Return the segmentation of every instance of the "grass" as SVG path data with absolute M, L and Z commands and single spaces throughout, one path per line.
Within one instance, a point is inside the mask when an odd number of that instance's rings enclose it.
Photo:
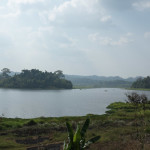
M 126 88 L 125 89 L 129 90 L 133 90 L 146 91 L 150 91 L 150 89 L 144 88 Z
M 88 130 L 86 135 L 87 139 L 91 138 L 95 136 L 100 135 L 101 139 L 95 144 L 88 149 L 92 149 L 97 150 L 101 147 L 102 150 L 114 150 L 118 149 L 122 150 L 126 147 L 128 149 L 141 149 L 142 139 L 144 142 L 145 149 L 150 149 L 150 139 L 149 141 L 150 133 L 150 104 L 146 104 L 146 108 L 145 112 L 139 104 L 138 111 L 135 111 L 135 107 L 132 104 L 120 102 L 110 104 L 107 108 L 110 109 L 103 115 L 94 115 L 90 114 L 86 116 L 76 117 L 43 117 L 31 119 L 11 118 L 0 118 L 0 149 L 13 150 L 23 150 L 29 147 L 43 145 L 53 143 L 62 142 L 67 139 L 67 132 L 65 122 L 68 121 L 72 124 L 75 130 L 77 123 L 83 124 L 87 117 L 90 117 L 91 122 Z M 17 144 L 16 140 L 20 140 L 24 142 L 30 142 L 24 144 L 18 143 Z M 39 138 L 45 138 L 43 141 L 39 142 Z
M 97 87 L 91 86 L 73 86 L 73 89 L 90 89 L 95 88 Z M 100 87 L 99 87 L 97 88 L 102 88 Z

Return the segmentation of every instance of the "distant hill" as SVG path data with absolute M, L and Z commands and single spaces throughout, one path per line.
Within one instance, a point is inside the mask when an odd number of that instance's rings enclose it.
M 112 76 L 108 77 L 102 76 L 98 76 L 94 75 L 90 76 L 72 75 L 65 75 L 65 77 L 66 79 L 71 81 L 74 87 L 115 87 L 113 88 L 121 87 L 119 88 L 126 87 L 131 87 L 132 83 L 138 79 L 136 78 L 140 78 L 138 77 L 132 78 L 134 77 L 132 77 L 125 79 L 121 77 L 117 76 Z

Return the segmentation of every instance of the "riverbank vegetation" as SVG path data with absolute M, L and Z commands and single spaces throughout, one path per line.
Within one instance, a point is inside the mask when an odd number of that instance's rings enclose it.
M 131 87 L 131 88 L 140 89 L 150 89 L 150 76 L 145 77 L 147 78 L 139 78 L 134 82 L 133 83 Z
M 148 89 L 146 88 L 124 88 L 128 90 L 129 90 L 142 91 L 150 91 L 149 87 Z
M 3 70 L 2 68 L 2 73 L 0 77 L 0 87 L 5 88 L 19 88 L 24 89 L 22 88 L 35 89 L 72 89 L 72 85 L 71 81 L 66 80 L 64 75 L 62 71 L 60 70 L 53 72 L 55 73 L 45 71 L 45 72 L 40 71 L 36 69 L 28 70 L 21 70 L 23 71 L 19 74 L 14 74 L 16 75 L 12 76 L 9 75 L 10 71 L 9 69 L 5 68 Z
M 68 139 L 66 124 L 66 122 L 70 122 L 74 130 L 76 129 L 78 124 L 83 125 L 86 119 L 89 117 L 91 122 L 87 131 L 86 135 L 86 139 L 90 139 L 96 136 L 101 136 L 100 140 L 94 144 L 90 146 L 89 150 L 100 150 L 98 149 L 105 150 L 127 150 L 125 149 L 132 150 L 149 150 L 150 148 L 150 103 L 145 95 L 139 95 L 135 93 L 127 94 L 127 98 L 128 98 L 126 102 L 116 102 L 111 104 L 106 108 L 108 109 L 105 114 L 101 115 L 96 115 L 88 114 L 87 116 L 77 117 L 59 117 L 47 118 L 43 117 L 32 119 L 27 119 L 13 118 L 15 119 L 1 117 L 0 122 L 0 149 L 15 150 L 22 150 L 34 148 L 39 147 L 41 148 L 55 146 L 59 148 L 63 146 L 64 140 L 67 141 Z

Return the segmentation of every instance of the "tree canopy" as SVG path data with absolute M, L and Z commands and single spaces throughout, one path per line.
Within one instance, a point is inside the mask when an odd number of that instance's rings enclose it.
M 146 88 L 150 89 L 150 76 L 146 76 L 148 77 L 141 79 L 143 78 L 139 78 L 134 82 L 133 83 L 131 87 L 134 88 Z
M 11 73 L 10 69 L 6 68 L 4 68 L 0 71 L 2 71 L 1 77 L 4 78 L 10 77 L 9 76 L 10 71 Z
M 9 88 L 28 88 L 39 89 L 37 88 L 44 89 L 49 89 L 53 88 L 64 89 L 71 89 L 72 87 L 72 83 L 64 78 L 63 72 L 59 70 L 54 72 L 55 73 L 44 71 L 46 72 L 39 71 L 38 69 L 34 69 L 28 70 L 24 69 L 20 74 L 17 74 L 11 77 L 12 76 L 8 76 L 4 78 L 1 78 L 0 81 L 0 87 Z

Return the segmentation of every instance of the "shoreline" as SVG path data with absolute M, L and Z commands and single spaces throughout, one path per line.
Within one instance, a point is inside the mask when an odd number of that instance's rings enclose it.
M 124 145 L 127 145 L 126 149 L 130 149 L 133 146 L 135 150 L 138 144 L 139 147 L 141 144 L 139 140 L 134 138 L 133 135 L 140 134 L 140 136 L 145 135 L 145 144 L 150 150 L 150 145 L 146 143 L 149 142 L 149 134 L 150 136 L 149 127 L 150 123 L 149 122 L 150 113 L 149 108 L 150 108 L 150 104 L 147 104 L 146 110 L 142 110 L 141 106 L 138 110 L 142 113 L 135 112 L 135 107 L 131 103 L 119 102 L 114 102 L 107 106 L 108 111 L 104 114 L 99 115 L 95 114 L 88 114 L 84 116 L 75 116 L 53 117 L 41 117 L 29 119 L 15 118 L 10 118 L 0 117 L 0 149 L 13 150 L 26 150 L 34 147 L 38 148 L 40 146 L 47 147 L 47 145 L 53 145 L 57 143 L 62 143 L 68 139 L 67 129 L 66 126 L 66 122 L 69 122 L 73 128 L 74 132 L 78 124 L 82 125 L 88 117 L 90 120 L 90 125 L 87 130 L 86 139 L 90 139 L 96 136 L 101 136 L 101 139 L 91 146 L 90 149 L 99 150 L 100 147 L 103 150 L 112 150 L 120 149 L 124 150 Z M 146 121 L 145 123 L 137 126 L 135 124 L 135 119 L 139 124 L 142 121 Z M 142 116 L 144 112 L 146 115 Z M 139 132 L 137 132 L 137 128 Z M 113 145 L 113 149 L 112 148 Z
M 124 88 L 128 90 L 129 90 L 142 91 L 150 91 L 150 89 L 140 88 Z

